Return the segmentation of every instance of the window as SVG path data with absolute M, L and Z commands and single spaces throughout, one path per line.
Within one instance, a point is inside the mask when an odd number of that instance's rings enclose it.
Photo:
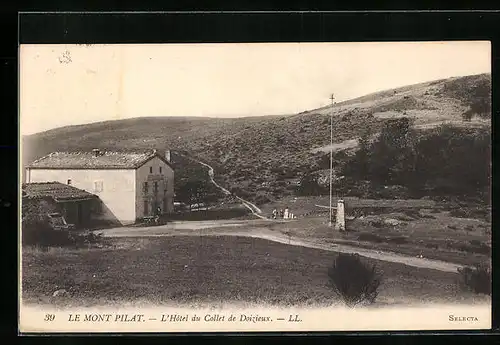
M 148 182 L 144 182 L 143 189 L 145 194 L 146 193 L 148 192 Z
M 103 190 L 103 181 L 94 181 L 94 192 L 102 192 Z
M 71 179 L 68 179 L 67 182 L 68 185 L 71 185 Z
M 146 217 L 149 213 L 148 206 L 148 202 L 146 199 L 144 202 L 144 214 Z
M 154 173 L 153 172 L 153 167 L 150 167 L 150 174 Z
M 158 193 L 158 183 L 156 180 L 154 183 L 154 192 L 155 194 Z
M 162 168 L 160 165 L 159 170 L 160 175 L 162 172 Z

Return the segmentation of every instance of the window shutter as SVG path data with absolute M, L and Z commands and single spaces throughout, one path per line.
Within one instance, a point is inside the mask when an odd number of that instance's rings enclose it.
M 94 192 L 102 192 L 103 190 L 103 181 L 94 181 Z

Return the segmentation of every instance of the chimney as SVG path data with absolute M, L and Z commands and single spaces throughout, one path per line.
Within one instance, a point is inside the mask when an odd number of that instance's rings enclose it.
M 165 153 L 165 158 L 169 163 L 171 160 L 171 154 L 170 150 L 166 150 Z
M 100 154 L 100 150 L 98 149 L 93 149 L 92 152 L 94 157 L 98 157 Z

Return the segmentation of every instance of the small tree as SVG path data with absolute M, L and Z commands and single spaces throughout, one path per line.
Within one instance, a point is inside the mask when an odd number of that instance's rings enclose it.
M 207 182 L 203 180 L 192 179 L 187 181 L 178 187 L 177 193 L 177 197 L 180 201 L 185 203 L 189 205 L 190 212 L 192 204 L 198 204 L 206 201 L 207 197 Z
M 362 262 L 358 254 L 348 254 L 340 253 L 336 258 L 328 271 L 331 286 L 334 290 L 342 299 L 348 307 L 353 307 L 363 302 L 370 304 L 374 302 L 378 295 L 378 291 L 381 281 L 381 276 L 377 273 L 375 265 L 371 266 Z
M 465 288 L 475 293 L 480 294 L 491 295 L 491 287 L 492 283 L 491 278 L 491 271 L 489 267 L 484 264 L 480 264 L 473 268 L 468 267 L 460 268 L 458 270 L 461 279 L 460 282 L 461 287 Z
M 474 114 L 472 110 L 470 109 L 468 110 L 462 114 L 462 116 L 463 120 L 469 122 L 471 121 Z
M 319 185 L 317 176 L 316 176 L 312 174 L 307 174 L 301 179 L 300 184 L 301 185 L 297 186 L 296 191 L 297 195 L 301 196 L 320 195 L 324 194 L 325 190 Z

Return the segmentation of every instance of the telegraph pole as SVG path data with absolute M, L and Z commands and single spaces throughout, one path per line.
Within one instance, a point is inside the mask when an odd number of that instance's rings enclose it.
M 331 102 L 330 117 L 330 135 L 331 133 L 330 140 L 330 186 L 329 201 L 330 205 L 329 210 L 330 210 L 329 215 L 329 223 L 328 223 L 331 228 L 333 222 L 332 221 L 333 217 L 332 200 L 332 187 L 333 165 L 333 110 L 334 100 L 334 96 L 333 93 L 330 97 Z

